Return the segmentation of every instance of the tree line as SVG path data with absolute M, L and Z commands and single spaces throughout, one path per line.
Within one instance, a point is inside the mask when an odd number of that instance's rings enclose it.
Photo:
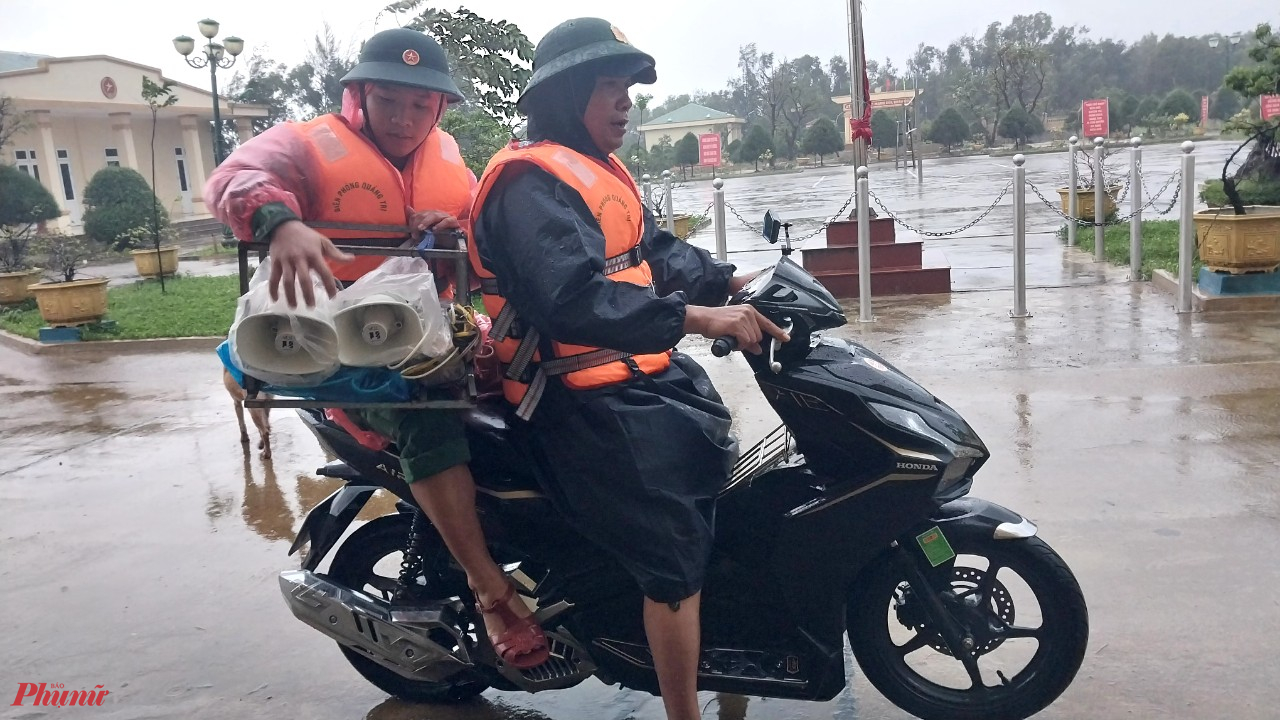
M 1137 125 L 1165 126 L 1198 121 L 1202 96 L 1210 95 L 1210 117 L 1227 120 L 1247 107 L 1246 100 L 1222 85 L 1229 68 L 1254 62 L 1248 55 L 1258 42 L 1252 30 L 1231 34 L 1188 37 L 1149 34 L 1134 43 L 1094 37 L 1089 28 L 1079 25 L 1057 26 L 1048 12 L 1014 16 L 1008 23 L 992 22 L 981 35 L 964 35 L 943 48 L 922 44 L 900 66 L 891 58 L 867 61 L 867 71 L 872 89 L 920 89 L 915 118 L 931 138 L 947 147 L 976 138 L 991 146 L 1002 136 L 1019 144 L 1042 132 L 1047 116 L 1067 116 L 1069 129 L 1078 129 L 1080 104 L 1085 98 L 1110 97 L 1112 129 L 1130 132 Z M 800 153 L 817 153 L 821 143 L 806 144 L 806 132 L 826 119 L 838 124 L 841 111 L 829 98 L 850 93 L 850 74 L 846 58 L 837 55 L 825 63 L 811 54 L 788 60 L 748 43 L 739 49 L 738 73 L 721 90 L 671 96 L 657 106 L 637 101 L 632 118 L 634 126 L 693 102 L 747 120 L 746 137 L 730 156 L 736 161 L 757 162 L 761 157 L 794 159 Z M 872 119 L 875 146 L 895 146 L 899 130 L 894 112 L 880 111 Z M 664 147 L 642 148 L 632 145 L 628 155 L 656 154 L 665 162 Z
M 1109 96 L 1113 129 L 1130 131 L 1136 125 L 1198 119 L 1200 97 L 1210 95 L 1211 117 L 1227 120 L 1249 104 L 1221 83 L 1230 66 L 1253 63 L 1248 54 L 1259 43 L 1252 33 L 1189 37 L 1148 35 L 1134 43 L 1094 38 L 1086 26 L 1056 26 L 1049 14 L 1042 12 L 991 23 L 981 35 L 964 35 L 943 48 L 922 44 L 900 67 L 892 58 L 867 63 L 871 86 L 878 89 L 920 88 L 915 116 L 934 140 L 948 147 L 975 138 L 992 145 L 1000 135 L 1019 143 L 1039 133 L 1047 116 L 1066 116 L 1078 125 L 1081 99 Z M 692 102 L 734 115 L 747 123 L 742 139 L 725 145 L 730 160 L 756 164 L 811 153 L 819 158 L 844 146 L 839 127 L 842 108 L 830 99 L 850 92 L 850 69 L 844 56 L 823 60 L 808 54 L 788 60 L 749 42 L 738 50 L 737 72 L 720 90 L 671 96 L 656 105 L 651 95 L 637 94 L 631 114 L 631 135 L 621 154 L 648 171 L 696 163 L 696 139 L 670 136 L 647 148 L 639 142 L 638 126 Z M 533 45 L 514 23 L 484 18 L 465 9 L 446 11 L 423 5 L 423 0 L 400 0 L 380 11 L 402 16 L 401 24 L 430 34 L 443 44 L 468 102 L 447 112 L 441 125 L 457 138 L 468 163 L 478 171 L 519 129 L 514 99 L 529 78 Z M 316 35 L 304 60 L 291 67 L 253 51 L 223 93 L 233 100 L 268 106 L 269 116 L 254 121 L 259 131 L 284 120 L 305 120 L 341 107 L 340 79 L 355 64 L 358 48 L 342 47 L 328 28 Z M 898 131 L 892 114 L 883 111 L 872 118 L 876 146 L 894 146 Z M 0 117 L 0 142 L 14 120 L 11 113 Z M 229 148 L 235 146 L 235 134 L 229 124 L 221 130 Z

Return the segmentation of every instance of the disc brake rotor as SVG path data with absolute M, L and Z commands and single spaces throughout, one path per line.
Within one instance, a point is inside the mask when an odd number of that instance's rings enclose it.
M 982 604 L 973 610 L 985 620 L 980 626 L 971 628 L 975 633 L 974 656 L 982 656 L 998 648 L 1006 639 L 988 626 L 995 620 L 1002 626 L 1012 625 L 1015 618 L 1015 610 L 1012 598 L 1006 587 L 997 579 L 993 585 L 989 597 L 983 599 Z M 957 602 L 963 603 L 985 582 L 986 572 L 977 568 L 965 567 L 956 567 L 953 571 L 952 585 L 951 590 L 959 596 Z M 943 653 L 950 654 L 940 637 L 935 631 L 929 643 L 933 649 Z
M 966 621 L 974 633 L 974 656 L 978 657 L 991 652 L 1003 644 L 1006 638 L 997 631 L 990 628 L 991 624 L 1008 627 L 1014 623 L 1015 609 L 1012 597 L 1006 587 L 997 579 L 993 585 L 990 594 L 979 606 L 966 610 L 959 610 L 955 605 L 965 602 L 985 581 L 986 571 L 969 567 L 954 567 L 950 593 L 956 594 L 956 599 L 944 602 L 961 621 Z M 929 637 L 928 645 L 937 652 L 947 655 L 952 655 L 937 631 L 932 627 L 914 590 L 904 583 L 896 593 L 896 612 L 899 622 Z M 972 619 L 981 617 L 981 623 L 974 623 Z

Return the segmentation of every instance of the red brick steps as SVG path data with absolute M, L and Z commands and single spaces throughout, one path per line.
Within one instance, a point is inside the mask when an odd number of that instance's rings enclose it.
M 946 293 L 951 291 L 950 267 L 940 253 L 932 252 L 926 258 L 921 241 L 896 242 L 894 222 L 888 218 L 878 218 L 871 221 L 871 294 L 875 296 Z M 802 250 L 803 266 L 837 297 L 852 298 L 859 294 L 858 274 L 857 221 L 836 221 L 827 228 L 827 247 Z

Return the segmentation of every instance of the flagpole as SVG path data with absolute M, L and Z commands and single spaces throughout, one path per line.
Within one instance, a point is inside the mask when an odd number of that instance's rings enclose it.
M 851 87 L 851 104 L 850 123 L 855 118 L 863 118 L 865 106 L 869 99 L 865 97 L 862 79 L 865 72 L 864 53 L 864 39 L 862 29 L 862 20 L 860 0 L 848 0 L 850 62 L 849 63 Z M 866 139 L 860 137 L 854 140 L 854 168 L 868 165 L 868 151 Z

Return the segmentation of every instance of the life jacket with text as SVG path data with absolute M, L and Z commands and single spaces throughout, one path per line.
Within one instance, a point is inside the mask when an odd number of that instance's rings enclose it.
M 339 244 L 397 248 L 409 235 L 402 230 L 407 224 L 406 205 L 418 211 L 439 210 L 460 219 L 470 206 L 472 179 L 454 137 L 436 127 L 412 155 L 402 172 L 391 164 L 368 138 L 352 129 L 337 114 L 327 114 L 299 125 L 300 131 L 318 162 L 312 165 L 324 169 L 320 176 L 307 179 L 317 203 L 318 213 L 307 219 L 307 224 Z M 347 282 L 353 281 L 383 263 L 384 256 L 367 255 L 346 263 L 327 261 L 337 280 Z M 397 231 L 381 230 L 379 226 L 398 227 Z
M 486 310 L 494 320 L 490 332 L 503 372 L 503 388 L 506 399 L 517 407 L 517 415 L 526 420 L 531 417 L 550 377 L 558 377 L 567 388 L 578 390 L 598 388 L 665 371 L 669 366 L 670 351 L 646 354 L 633 354 L 611 349 L 568 344 L 542 336 L 538 329 L 520 322 L 516 310 L 499 291 L 497 276 L 481 262 L 476 234 L 471 232 L 469 249 L 473 272 L 479 277 Z M 483 174 L 469 216 L 473 222 L 480 217 L 482 206 L 501 174 L 514 164 L 529 163 L 544 170 L 578 193 L 593 213 L 605 237 L 603 273 L 610 281 L 652 286 L 652 272 L 640 254 L 644 220 L 639 191 L 624 166 L 611 154 L 608 165 L 553 142 L 514 143 L 494 156 Z

